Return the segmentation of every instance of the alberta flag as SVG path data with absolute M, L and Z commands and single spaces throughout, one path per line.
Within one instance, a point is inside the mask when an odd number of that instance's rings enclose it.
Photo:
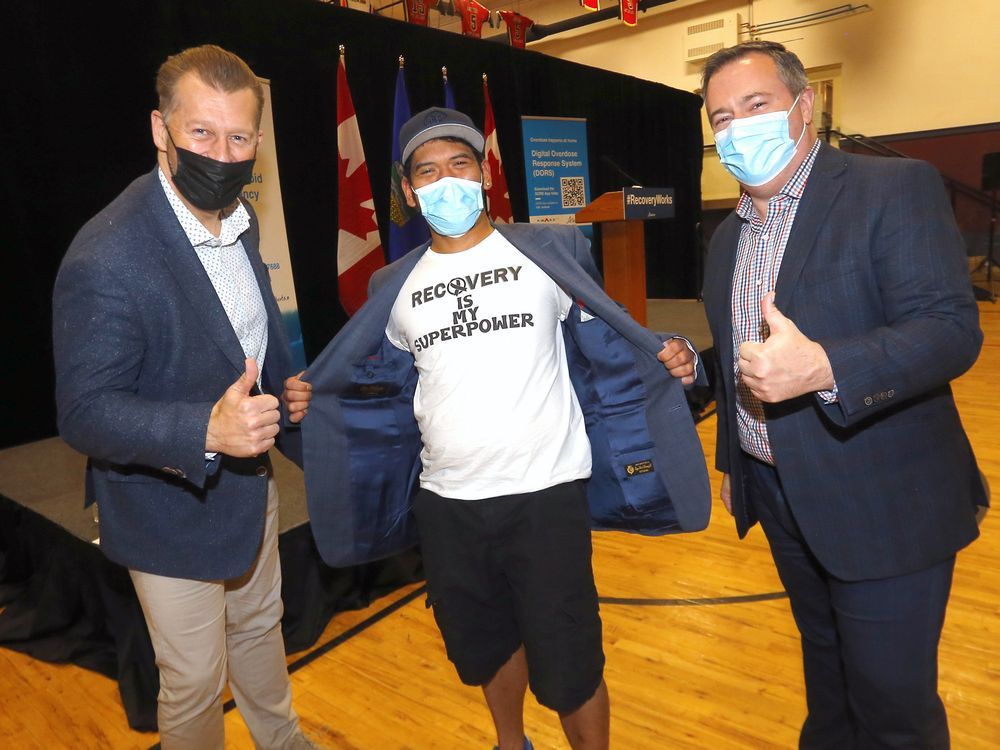
M 418 210 L 407 205 L 401 184 L 404 175 L 399 140 L 399 132 L 404 123 L 410 119 L 410 110 L 405 82 L 403 62 L 401 57 L 395 88 L 391 173 L 390 178 L 390 216 L 388 246 L 388 258 L 391 262 L 401 257 L 410 250 L 428 240 L 430 236 L 426 223 L 420 216 Z

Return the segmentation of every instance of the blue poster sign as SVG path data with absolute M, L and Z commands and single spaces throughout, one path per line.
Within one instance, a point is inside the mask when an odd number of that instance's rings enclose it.
M 574 224 L 576 213 L 590 202 L 588 153 L 587 148 L 587 120 L 582 118 L 535 117 L 525 116 L 521 119 L 529 219 L 533 223 L 551 223 Z

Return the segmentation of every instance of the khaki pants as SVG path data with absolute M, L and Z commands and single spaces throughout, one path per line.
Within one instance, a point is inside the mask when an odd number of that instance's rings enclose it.
M 241 578 L 223 581 L 196 581 L 130 571 L 148 626 L 160 674 L 158 718 L 162 750 L 221 750 L 224 746 L 222 697 L 227 678 L 239 709 L 258 748 L 286 748 L 301 739 L 297 716 L 291 707 L 291 693 L 280 626 L 283 609 L 280 597 L 281 578 L 278 554 L 278 492 L 273 477 L 268 482 L 267 512 L 263 541 L 256 561 Z

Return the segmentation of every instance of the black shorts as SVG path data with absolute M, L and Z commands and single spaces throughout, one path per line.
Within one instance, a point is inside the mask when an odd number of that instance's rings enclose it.
M 522 644 L 525 648 L 531 690 L 541 704 L 561 713 L 570 713 L 592 697 L 602 681 L 604 661 L 601 625 L 591 563 L 590 518 L 584 483 L 578 480 L 536 492 L 478 500 L 453 500 L 421 488 L 414 500 L 428 589 L 428 600 L 442 634 L 449 659 L 455 664 L 461 680 L 468 685 L 484 685 Z

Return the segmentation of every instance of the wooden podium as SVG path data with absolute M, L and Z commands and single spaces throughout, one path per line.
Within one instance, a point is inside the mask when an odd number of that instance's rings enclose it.
M 603 274 L 606 291 L 610 297 L 624 306 L 635 320 L 645 327 L 647 322 L 646 307 L 646 274 L 644 244 L 644 228 L 642 220 L 626 220 L 624 214 L 624 200 L 622 190 L 604 193 L 575 214 L 576 223 L 592 223 L 600 225 L 603 253 Z

